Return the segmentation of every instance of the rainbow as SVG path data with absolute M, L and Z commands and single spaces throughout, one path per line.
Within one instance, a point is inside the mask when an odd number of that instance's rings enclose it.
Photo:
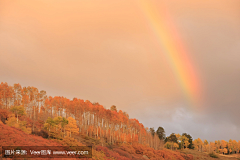
M 188 102 L 192 105 L 196 105 L 199 104 L 201 95 L 199 79 L 197 76 L 197 73 L 187 53 L 187 51 L 183 44 L 169 15 L 163 6 L 157 6 L 162 8 L 156 9 L 156 5 L 152 5 L 151 0 L 138 0 L 140 7 L 143 11 L 143 12 L 156 35 L 160 42 L 161 48 L 169 62 L 176 77 Z

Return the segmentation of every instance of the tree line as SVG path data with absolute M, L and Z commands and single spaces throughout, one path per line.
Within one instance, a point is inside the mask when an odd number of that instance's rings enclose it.
M 70 99 L 64 97 L 56 96 L 55 97 L 47 96 L 46 91 L 42 90 L 40 91 L 34 87 L 23 87 L 19 84 L 15 84 L 12 86 L 2 82 L 0 85 L 0 109 L 13 111 L 18 122 L 19 117 L 25 117 L 26 125 L 25 125 L 28 130 L 31 128 L 31 132 L 37 132 L 44 128 L 49 132 L 50 136 L 54 137 L 53 128 L 58 131 L 63 129 L 64 133 L 64 125 L 61 123 L 64 119 L 69 121 L 69 117 L 74 119 L 78 132 L 84 135 L 98 139 L 103 142 L 110 144 L 125 143 L 134 144 L 132 143 L 146 144 L 156 149 L 160 147 L 162 143 L 160 138 L 152 135 L 148 128 L 146 128 L 136 119 L 131 119 L 127 113 L 117 109 L 114 105 L 108 110 L 98 103 L 93 103 L 88 100 L 84 100 L 76 98 Z M 2 111 L 1 117 L 2 121 L 6 121 L 6 117 Z M 21 107 L 23 108 L 24 112 L 20 111 Z
M 166 136 L 164 128 L 159 126 L 155 132 L 154 128 L 149 128 L 145 127 L 136 119 L 131 119 L 127 113 L 121 110 L 117 110 L 117 107 L 114 105 L 108 110 L 98 103 L 93 103 L 88 100 L 84 100 L 75 98 L 71 100 L 64 97 L 58 96 L 52 97 L 47 95 L 45 90 L 40 91 L 34 87 L 23 87 L 19 84 L 15 84 L 11 86 L 6 83 L 1 82 L 0 87 L 0 120 L 8 125 L 17 127 L 28 133 L 42 132 L 42 134 L 45 134 L 45 138 L 52 138 L 61 139 L 67 136 L 72 137 L 73 135 L 80 134 L 98 139 L 103 143 L 114 144 L 132 144 L 136 143 L 148 146 L 155 149 L 160 149 L 164 147 L 172 150 L 179 149 L 195 149 L 199 151 L 203 151 L 214 152 L 226 154 L 231 153 L 239 153 L 240 147 L 240 141 L 230 140 L 227 142 L 223 140 L 219 141 L 211 142 L 206 141 L 202 142 L 200 138 L 193 140 L 190 134 L 184 133 L 182 135 L 173 133 L 167 137 Z
M 213 152 L 221 154 L 233 154 L 240 153 L 240 139 L 238 142 L 235 140 L 230 139 L 229 141 L 221 140 L 217 140 L 213 142 L 209 142 L 206 140 L 203 141 L 199 138 L 193 141 L 194 149 L 195 149 L 201 152 L 209 152 L 209 153 Z

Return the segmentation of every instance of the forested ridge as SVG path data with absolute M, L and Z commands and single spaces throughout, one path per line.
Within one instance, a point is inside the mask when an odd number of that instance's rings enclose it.
M 47 96 L 46 91 L 41 90 L 41 91 L 34 87 L 23 87 L 19 84 L 14 84 L 14 86 L 10 86 L 6 83 L 1 83 L 0 88 L 0 105 L 1 109 L 10 109 L 14 106 L 23 106 L 26 113 L 27 125 L 31 130 L 33 132 L 37 131 L 43 127 L 45 122 L 59 116 L 67 119 L 71 117 L 76 120 L 77 127 L 81 133 L 91 137 L 99 138 L 106 142 L 111 144 L 118 143 L 130 143 L 137 142 L 141 144 L 147 143 L 152 147 L 157 148 L 160 142 L 157 137 L 151 136 L 150 132 L 147 132 L 148 129 L 143 126 L 137 119 L 130 119 L 128 114 L 120 110 L 118 112 L 115 106 L 112 106 L 111 109 L 106 109 L 101 105 L 97 103 L 92 103 L 89 101 L 76 98 L 70 100 L 64 97 L 57 96 L 55 97 Z M 2 116 L 3 122 L 5 117 Z
M 156 132 L 153 128 L 144 127 L 137 119 L 131 119 L 126 112 L 119 110 L 114 105 L 108 110 L 98 103 L 92 103 L 88 100 L 84 100 L 76 98 L 71 100 L 64 97 L 56 96 L 55 97 L 47 96 L 46 91 L 40 91 L 34 87 L 22 87 L 19 83 L 12 86 L 2 82 L 0 85 L 0 123 L 4 123 L 9 126 L 17 128 L 25 134 L 33 134 L 41 136 L 48 139 L 53 139 L 56 143 L 64 145 L 82 145 L 81 140 L 92 139 L 94 148 L 94 155 L 93 159 L 122 159 L 141 159 L 143 155 L 151 159 L 194 159 L 189 155 L 184 155 L 178 152 L 169 150 L 195 149 L 201 151 L 223 153 L 237 153 L 240 149 L 240 142 L 230 140 L 229 142 L 223 141 L 209 142 L 199 139 L 193 140 L 189 134 L 185 133 L 181 135 L 172 133 L 169 137 L 166 137 L 163 127 L 159 127 Z M 0 133 L 0 141 L 7 145 L 14 145 L 3 140 L 5 135 Z M 4 130 L 4 124 L 0 124 Z M 19 143 L 17 141 L 15 145 Z

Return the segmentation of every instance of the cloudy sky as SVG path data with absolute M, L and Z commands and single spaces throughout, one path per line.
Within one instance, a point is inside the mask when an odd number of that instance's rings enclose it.
M 196 138 L 211 140 L 231 139 L 240 140 L 240 10 L 240 0 L 197 0 L 193 1 L 187 0 L 161 0 L 149 1 L 157 10 L 156 14 L 161 16 L 163 8 L 168 13 L 171 23 L 184 47 L 194 69 L 200 88 L 201 100 L 194 103 L 189 103 L 189 99 L 175 74 L 171 63 L 167 60 L 163 45 L 159 39 L 161 35 L 156 35 L 156 31 L 148 17 L 144 7 L 139 0 L 104 0 L 100 1 L 90 0 L 34 0 L 8 1 L 0 0 L 0 82 L 7 82 L 11 85 L 18 82 L 23 86 L 33 86 L 41 90 L 46 90 L 49 96 L 64 96 L 70 99 L 75 97 L 93 102 L 98 102 L 108 109 L 112 104 L 129 114 L 131 118 L 136 118 L 147 127 L 164 127 L 167 135 L 174 133 L 188 133 Z M 155 22 L 161 21 L 156 15 Z M 191 98 L 198 95 L 187 95 Z

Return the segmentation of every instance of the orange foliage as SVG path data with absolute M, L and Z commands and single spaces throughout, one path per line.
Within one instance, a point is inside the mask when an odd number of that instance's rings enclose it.
M 110 159 L 110 158 L 114 158 L 118 160 L 131 160 L 129 158 L 122 156 L 121 156 L 116 152 L 110 150 L 106 147 L 97 146 L 96 149 L 98 151 L 102 151 L 106 156 L 106 157 Z
M 29 135 L 22 131 L 22 130 L 12 127 L 0 123 L 0 147 L 3 146 L 60 146 L 62 145 L 52 140 L 48 140 L 38 136 L 33 135 Z
M 115 159 L 119 160 L 138 159 L 144 159 L 143 156 L 146 156 L 152 159 L 165 159 L 169 160 L 173 159 L 180 160 L 186 159 L 186 157 L 177 152 L 166 150 L 156 150 L 149 147 L 150 140 L 154 139 L 147 129 L 136 119 L 130 119 L 127 113 L 120 110 L 118 112 L 116 106 L 113 110 L 106 109 L 100 104 L 75 98 L 72 100 L 58 96 L 55 97 L 47 96 L 45 91 L 38 91 L 38 89 L 34 87 L 22 87 L 18 84 L 14 84 L 14 88 L 5 83 L 0 83 L 0 108 L 8 110 L 11 106 L 18 105 L 22 105 L 26 111 L 26 116 L 20 116 L 27 122 L 26 126 L 32 129 L 32 131 L 40 131 L 48 118 L 48 117 L 52 118 L 60 116 L 66 118 L 73 117 L 74 124 L 70 122 L 61 132 L 65 132 L 65 128 L 70 134 L 81 132 L 81 134 L 98 139 L 105 140 L 105 143 L 112 144 L 119 144 L 121 148 L 114 148 L 112 151 L 105 147 L 98 146 L 95 153 L 105 159 Z M 64 138 L 60 143 L 59 141 L 47 140 L 37 136 L 31 135 L 27 135 L 18 129 L 3 125 L 5 124 L 0 123 L 0 145 L 47 146 L 76 145 L 82 145 L 72 138 L 68 137 Z M 0 110 L 0 116 L 6 119 L 9 114 Z M 54 130 L 58 130 L 56 126 Z

